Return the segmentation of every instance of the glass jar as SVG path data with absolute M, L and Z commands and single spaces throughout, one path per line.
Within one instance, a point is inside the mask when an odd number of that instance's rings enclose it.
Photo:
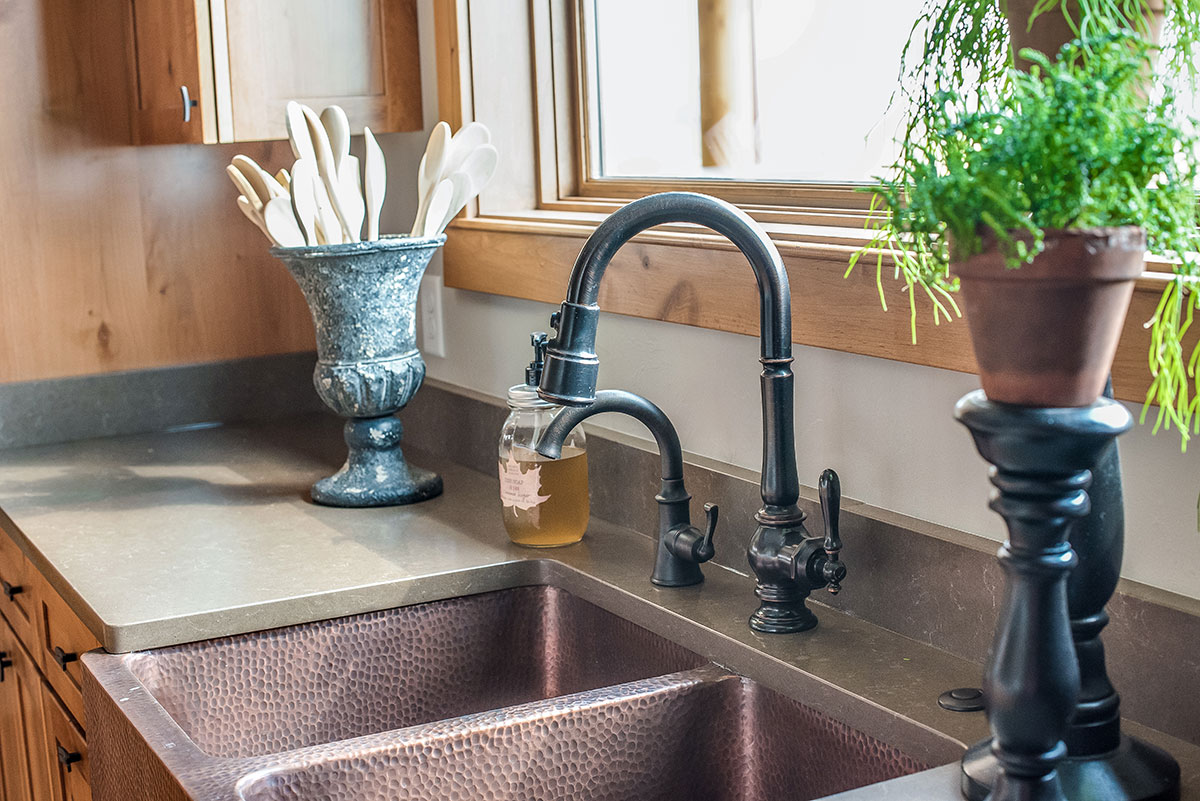
M 499 444 L 499 462 L 500 490 L 504 524 L 511 540 L 518 545 L 533 547 L 553 547 L 569 545 L 580 541 L 586 530 L 589 517 L 589 490 L 585 434 L 578 425 L 566 438 L 560 459 L 549 459 L 537 453 L 534 448 L 542 433 L 561 408 L 538 397 L 535 385 L 517 385 L 507 391 L 510 413 L 503 426 Z

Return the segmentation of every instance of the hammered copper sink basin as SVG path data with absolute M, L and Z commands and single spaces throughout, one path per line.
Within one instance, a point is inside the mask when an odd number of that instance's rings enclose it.
M 926 765 L 879 740 L 711 663 L 680 646 L 555 586 L 530 586 L 140 653 L 85 655 L 87 714 L 94 790 L 99 798 L 271 801 L 290 799 L 461 799 L 467 801 L 586 799 L 605 801 L 811 799 L 922 770 Z
M 217 757 L 250 757 L 292 750 L 680 671 L 705 663 L 697 655 L 552 586 L 513 589 L 124 656 L 124 664 L 201 751 Z

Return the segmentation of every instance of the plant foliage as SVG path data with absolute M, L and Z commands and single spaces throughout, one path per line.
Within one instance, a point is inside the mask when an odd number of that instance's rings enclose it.
M 1200 434 L 1200 348 L 1186 354 L 1182 341 L 1200 304 L 1200 292 L 1196 292 L 1195 161 L 1189 122 L 1172 115 L 1170 96 L 1148 105 L 1143 90 L 1149 73 L 1146 50 L 1138 41 L 1147 32 L 1152 0 L 1037 0 L 1028 25 L 1044 14 L 1062 14 L 1077 36 L 1066 72 L 1028 50 L 1021 55 L 1037 64 L 1037 81 L 1014 69 L 1002 0 L 927 0 L 903 50 L 900 85 L 892 99 L 906 108 L 900 155 L 871 203 L 874 239 L 851 259 L 847 274 L 866 258 L 874 261 L 881 303 L 886 310 L 884 259 L 890 255 L 908 298 L 913 341 L 916 337 L 917 294 L 931 299 L 935 321 L 960 315 L 952 294 L 958 283 L 946 270 L 950 256 L 946 233 L 951 230 L 960 247 L 978 247 L 980 228 L 962 229 L 967 213 L 953 221 L 936 219 L 933 196 L 913 189 L 917 177 L 938 175 L 937 190 L 944 204 L 955 191 L 980 214 L 985 210 L 992 220 L 1034 233 L 1043 228 L 1136 223 L 1146 228 L 1151 251 L 1176 261 L 1176 278 L 1167 284 L 1154 317 L 1146 325 L 1152 333 L 1148 362 L 1153 380 L 1145 402 L 1159 405 L 1155 428 L 1178 426 L 1186 448 L 1189 429 Z M 1176 84 L 1183 78 L 1195 89 L 1197 72 L 1193 56 L 1200 41 L 1200 0 L 1166 0 L 1166 35 L 1156 63 L 1160 74 Z M 1023 126 L 1042 150 L 1025 149 L 1026 164 L 1009 161 L 1007 169 L 1035 169 L 1030 179 L 989 169 L 982 184 L 968 186 L 965 165 L 983 163 L 966 149 L 968 140 L 1000 142 L 990 123 L 1014 134 Z M 1081 158 L 1082 173 L 1055 186 L 1038 183 L 1048 168 L 1065 166 L 1067 158 Z M 1011 262 L 1032 259 L 1041 237 L 1034 235 L 1034 250 L 1023 253 L 1006 230 L 997 232 Z M 1017 110 L 1036 107 L 1030 101 L 1056 99 L 1053 90 L 1071 105 L 1056 110 L 1042 102 L 1041 113 L 1013 123 Z M 1100 109 L 1100 103 L 1116 77 L 1122 80 L 1119 105 Z M 1123 141 L 1115 134 L 1121 125 L 1135 125 L 1139 115 L 1146 124 L 1135 131 L 1140 138 Z M 1091 149 L 1078 145 L 1076 126 L 1092 126 Z M 1004 106 L 1016 83 L 1021 83 L 1025 102 Z M 1103 86 L 1081 77 L 1085 68 L 1104 72 Z M 1106 33 L 1122 32 L 1123 47 Z M 1029 187 L 1037 187 L 1041 195 L 1028 197 Z

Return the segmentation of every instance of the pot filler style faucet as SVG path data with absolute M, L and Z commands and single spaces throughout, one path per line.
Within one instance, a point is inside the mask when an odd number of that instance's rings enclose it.
M 794 444 L 790 293 L 788 277 L 778 251 L 760 226 L 741 210 L 718 199 L 697 193 L 669 192 L 637 199 L 609 216 L 586 241 L 574 265 L 565 300 L 550 321 L 556 333 L 548 346 L 538 394 L 546 401 L 572 407 L 587 407 L 597 401 L 598 358 L 594 350 L 600 309 L 597 304 L 600 282 L 611 259 L 630 238 L 653 226 L 670 223 L 700 224 L 728 238 L 746 256 L 756 277 L 760 298 L 761 385 L 763 428 L 762 507 L 755 516 L 758 526 L 749 543 L 748 559 L 757 579 L 756 594 L 761 604 L 749 619 L 752 630 L 768 633 L 793 633 L 813 628 L 818 620 L 805 603 L 812 590 L 826 586 L 836 594 L 847 571 L 839 559 L 838 510 L 840 495 L 836 474 L 826 470 L 821 479 L 821 497 L 827 536 L 823 539 L 810 536 L 804 525 L 805 513 L 798 508 L 799 488 Z

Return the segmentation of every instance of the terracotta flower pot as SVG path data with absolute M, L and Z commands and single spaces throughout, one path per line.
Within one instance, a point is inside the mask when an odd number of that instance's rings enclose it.
M 1001 6 L 1009 23 L 1010 38 L 1014 54 L 1027 47 L 1041 52 L 1052 58 L 1064 44 L 1076 38 L 1062 12 L 1061 8 L 1057 6 L 1041 14 L 1030 28 L 1029 21 L 1033 9 L 1040 0 L 1001 0 Z M 1152 16 L 1148 23 L 1149 42 L 1159 44 L 1165 12 L 1164 0 L 1149 0 Z M 1075 20 L 1079 19 L 1078 0 L 1062 0 Z M 1022 69 L 1028 69 L 1029 62 L 1018 57 L 1015 64 Z
M 1134 286 L 1144 267 L 1145 235 L 1138 226 L 1045 232 L 1045 249 L 1032 262 L 1017 269 L 1008 268 L 994 242 L 982 253 L 951 267 L 961 281 L 961 295 L 984 390 L 990 400 L 1027 406 L 1066 407 L 1090 405 L 1099 397 L 1109 373 Z

